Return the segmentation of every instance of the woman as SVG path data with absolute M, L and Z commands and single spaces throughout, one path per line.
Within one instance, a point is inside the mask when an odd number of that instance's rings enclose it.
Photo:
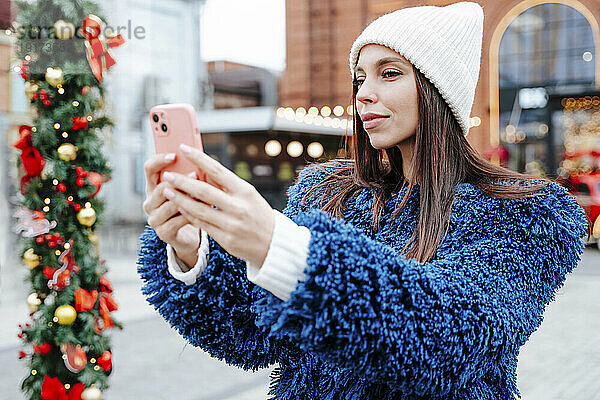
M 157 183 L 158 173 L 173 160 L 159 154 L 146 163 L 148 198 L 144 205 L 149 224 L 141 238 L 138 269 L 145 284 L 142 290 L 161 315 L 193 344 L 232 365 L 254 370 L 279 362 L 271 377 L 271 399 L 511 399 L 516 393 L 517 352 L 542 321 L 543 310 L 580 258 L 587 222 L 584 213 L 567 191 L 552 181 L 512 172 L 482 159 L 467 143 L 468 123 L 479 71 L 484 12 L 477 3 L 463 2 L 443 7 L 427 6 L 402 9 L 375 19 L 356 40 L 350 52 L 355 118 L 350 157 L 302 169 L 296 182 L 288 191 L 288 204 L 282 213 L 271 208 L 252 186 L 200 151 L 187 149 L 187 156 L 211 177 L 213 185 L 176 174 L 164 174 L 165 181 Z

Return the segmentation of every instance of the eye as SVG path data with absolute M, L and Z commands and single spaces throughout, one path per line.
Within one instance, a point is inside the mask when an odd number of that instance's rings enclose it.
M 382 76 L 385 77 L 390 78 L 402 74 L 401 72 L 392 70 L 387 70 L 382 73 Z M 353 81 L 353 85 L 357 87 L 361 85 L 364 80 L 365 79 L 354 79 Z
M 382 72 L 383 77 L 384 76 L 392 77 L 401 74 L 399 71 L 389 70 Z

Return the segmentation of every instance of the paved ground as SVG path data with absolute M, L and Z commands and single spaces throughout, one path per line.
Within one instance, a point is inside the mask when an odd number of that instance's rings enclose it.
M 111 270 L 109 275 L 115 288 L 115 296 L 121 308 L 114 315 L 125 324 L 125 330 L 113 332 L 114 360 L 114 371 L 111 377 L 111 389 L 104 393 L 104 400 L 138 399 L 151 400 L 169 400 L 173 399 L 192 400 L 265 400 L 267 391 L 269 368 L 253 374 L 227 365 L 210 357 L 204 352 L 189 345 L 155 313 L 138 290 L 141 284 L 135 272 L 135 261 L 133 257 L 117 257 L 105 255 Z M 524 400 L 600 400 L 600 349 L 598 342 L 600 327 L 600 251 L 594 247 L 589 247 L 575 273 L 568 277 L 566 285 L 558 292 L 556 300 L 546 310 L 543 324 L 521 350 L 518 367 L 518 383 Z M 25 301 L 27 289 L 16 284 L 8 291 L 5 283 L 0 294 L 0 360 L 0 400 L 23 400 L 18 388 L 21 380 L 26 373 L 23 362 L 17 359 L 19 343 L 16 337 L 17 326 L 27 315 Z

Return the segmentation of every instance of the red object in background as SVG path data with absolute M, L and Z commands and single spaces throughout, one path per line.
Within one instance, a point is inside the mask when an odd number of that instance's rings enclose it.
M 500 145 L 487 150 L 483 154 L 486 159 L 490 161 L 495 157 L 499 158 L 500 166 L 508 169 L 508 163 L 509 153 L 507 149 L 501 145 Z
M 0 29 L 6 29 L 10 27 L 15 18 L 14 17 L 11 1 L 9 0 L 0 0 Z
M 590 220 L 590 229 L 592 228 L 597 218 L 600 218 L 600 172 L 596 172 L 589 174 L 581 174 L 572 176 L 565 180 L 563 179 L 558 181 L 561 185 L 565 186 L 574 197 L 579 205 L 585 210 L 586 214 Z

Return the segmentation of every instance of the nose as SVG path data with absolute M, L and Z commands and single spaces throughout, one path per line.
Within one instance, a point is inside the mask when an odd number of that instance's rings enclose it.
M 377 101 L 377 97 L 373 90 L 370 88 L 365 84 L 367 82 L 363 82 L 360 87 L 358 91 L 357 90 L 356 100 L 364 104 L 371 103 L 373 103 Z

